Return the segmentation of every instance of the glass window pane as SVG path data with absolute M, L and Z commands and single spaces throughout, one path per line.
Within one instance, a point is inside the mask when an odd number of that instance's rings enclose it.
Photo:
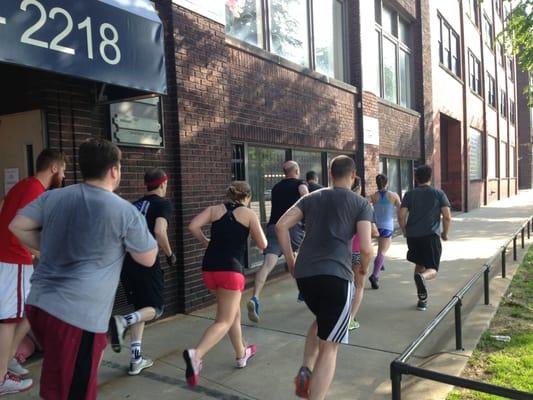
M 382 57 L 381 52 L 381 33 L 378 31 L 376 31 L 376 41 L 378 52 L 377 50 L 377 55 L 378 59 L 377 60 L 378 72 L 376 75 L 376 87 L 375 87 L 377 95 L 381 96 L 381 61 Z
M 344 59 L 343 26 L 343 7 L 342 2 L 335 0 L 317 0 L 313 2 L 314 22 L 315 56 L 316 70 L 327 75 L 340 80 L 344 80 Z
M 261 0 L 226 0 L 225 8 L 226 22 L 225 30 L 227 34 L 258 47 L 263 47 L 262 17 Z
M 471 129 L 470 132 L 470 180 L 477 180 L 482 178 L 482 146 L 481 133 L 475 130 Z
M 412 189 L 413 185 L 413 168 L 411 160 L 401 160 L 400 164 L 401 172 L 401 196 L 403 197 L 406 192 Z
M 401 193 L 400 186 L 399 178 L 400 166 L 400 159 L 387 159 L 387 174 L 389 185 L 389 190 L 395 192 L 399 194 Z
M 270 40 L 272 52 L 280 56 L 299 64 L 306 66 L 309 64 L 308 53 L 307 0 L 270 0 Z
M 411 80 L 410 59 L 411 59 L 409 54 L 401 50 L 400 53 L 400 73 L 399 77 L 400 81 L 400 104 L 405 107 L 411 107 Z
M 388 39 L 383 38 L 383 68 L 384 90 L 384 98 L 389 101 L 397 103 L 397 87 L 396 64 L 396 45 Z
M 385 7 L 383 7 L 382 12 L 382 29 L 391 34 L 394 34 L 394 25 L 395 13 L 391 10 Z
M 410 41 L 410 28 L 409 24 L 401 19 L 399 21 L 399 38 L 404 44 L 409 45 Z
M 271 206 L 271 189 L 277 182 L 283 178 L 282 165 L 285 160 L 285 150 L 281 149 L 267 148 L 248 146 L 248 181 L 252 190 L 252 200 L 249 207 L 259 216 L 264 228 L 270 216 Z M 262 263 L 263 259 L 262 253 L 256 246 L 251 246 L 249 253 L 249 265 L 252 266 Z
M 306 172 L 312 171 L 316 172 L 319 177 L 319 183 L 323 185 L 323 174 L 321 152 L 314 152 L 295 150 L 293 153 L 293 160 L 297 162 L 300 168 L 300 175 L 301 179 L 305 179 Z

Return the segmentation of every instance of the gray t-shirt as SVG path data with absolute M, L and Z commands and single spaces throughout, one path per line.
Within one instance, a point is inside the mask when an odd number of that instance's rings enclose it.
M 321 275 L 332 275 L 350 281 L 354 280 L 351 266 L 351 252 L 352 240 L 357 228 L 357 221 L 373 221 L 372 207 L 367 200 L 347 189 L 341 188 L 326 188 L 314 192 L 301 198 L 295 205 L 303 212 L 306 223 L 306 234 L 296 260 L 295 273 L 295 279 Z
M 89 184 L 79 184 L 47 192 L 19 212 L 42 226 L 40 261 L 31 279 L 32 286 L 27 300 L 28 304 L 38 307 L 67 323 L 87 331 L 99 333 L 107 331 L 125 252 L 142 253 L 155 248 L 157 244 L 147 228 L 145 219 L 134 206 L 114 193 Z
M 446 195 L 442 190 L 429 186 L 419 186 L 408 192 L 404 195 L 401 205 L 402 208 L 407 208 L 409 212 L 406 225 L 406 237 L 420 237 L 435 234 L 440 235 L 440 231 L 441 207 L 450 207 L 449 201 Z

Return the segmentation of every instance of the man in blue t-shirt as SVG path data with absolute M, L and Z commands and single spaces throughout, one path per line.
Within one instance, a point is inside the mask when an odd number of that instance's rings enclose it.
M 415 178 L 417 185 L 413 190 L 407 192 L 402 201 L 399 216 L 399 224 L 407 241 L 408 248 L 407 259 L 415 264 L 414 280 L 417 290 L 418 299 L 417 308 L 422 311 L 427 309 L 427 301 L 428 293 L 425 281 L 433 279 L 437 276 L 442 251 L 441 240 L 447 241 L 451 219 L 450 204 L 446 195 L 443 191 L 430 186 L 432 171 L 431 167 L 422 164 L 415 171 Z M 441 229 L 441 215 L 442 217 L 442 232 Z

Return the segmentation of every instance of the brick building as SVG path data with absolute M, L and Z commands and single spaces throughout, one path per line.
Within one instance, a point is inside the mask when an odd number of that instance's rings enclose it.
M 18 125 L 34 117 L 41 140 L 34 153 L 43 145 L 65 150 L 69 160 L 66 185 L 81 180 L 76 167 L 76 147 L 86 138 L 95 135 L 114 139 L 124 152 L 123 181 L 118 193 L 131 201 L 143 194 L 142 178 L 145 167 L 162 166 L 170 176 L 169 197 L 177 209 L 170 225 L 171 244 L 180 260 L 176 270 L 165 268 L 167 314 L 187 312 L 212 301 L 201 280 L 200 264 L 204 249 L 187 233 L 187 223 L 202 209 L 223 199 L 224 189 L 232 179 L 248 179 L 254 192 L 252 207 L 266 224 L 270 211 L 270 189 L 281 177 L 281 163 L 288 158 L 299 162 L 303 173 L 312 169 L 319 174 L 321 183 L 327 184 L 327 162 L 338 153 L 354 156 L 367 194 L 375 190 L 374 177 L 380 170 L 388 175 L 391 189 L 401 194 L 413 187 L 413 166 L 429 161 L 435 168 L 435 184 L 448 190 L 456 208 L 467 210 L 516 192 L 516 155 L 514 119 L 514 81 L 507 78 L 509 68 L 507 58 L 501 67 L 495 54 L 484 44 L 486 28 L 473 26 L 467 13 L 469 1 L 445 2 L 434 0 L 328 0 L 230 0 L 226 1 L 160 0 L 155 2 L 162 27 L 166 92 L 157 104 L 150 100 L 122 101 L 159 91 L 127 86 L 132 82 L 103 86 L 97 78 L 30 69 L 25 66 L 0 64 L 0 75 L 6 95 L 0 101 L 0 121 L 15 120 Z M 492 35 L 502 21 L 490 0 L 475 8 L 478 16 L 492 16 Z M 470 85 L 473 68 L 467 63 L 472 52 L 481 64 L 472 82 L 479 93 L 472 93 Z M 250 246 L 248 264 L 250 276 L 263 257 Z M 20 170 L 21 177 L 32 171 L 27 145 L 19 156 L 28 162 Z M 126 308 L 120 289 L 115 307 Z M 489 94 L 488 74 L 498 83 Z M 4 160 L 13 151 L 0 146 Z M 48 11 L 51 0 L 38 0 Z M 442 42 L 441 32 L 448 32 L 448 42 Z M 487 102 L 495 96 L 495 108 Z M 7 138 L 10 130 L 0 133 Z

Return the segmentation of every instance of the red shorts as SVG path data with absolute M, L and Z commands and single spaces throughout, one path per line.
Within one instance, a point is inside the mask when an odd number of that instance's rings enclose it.
M 220 288 L 228 290 L 243 291 L 245 286 L 245 280 L 244 275 L 238 272 L 228 271 L 203 271 L 202 274 L 205 286 L 210 290 L 215 290 Z
M 65 400 L 69 399 L 90 400 L 96 399 L 97 393 L 97 374 L 107 342 L 107 335 L 103 333 L 92 333 L 73 326 L 59 319 L 36 307 L 27 305 L 25 311 L 33 332 L 37 340 L 42 346 L 44 354 L 40 383 L 40 397 L 45 400 Z

